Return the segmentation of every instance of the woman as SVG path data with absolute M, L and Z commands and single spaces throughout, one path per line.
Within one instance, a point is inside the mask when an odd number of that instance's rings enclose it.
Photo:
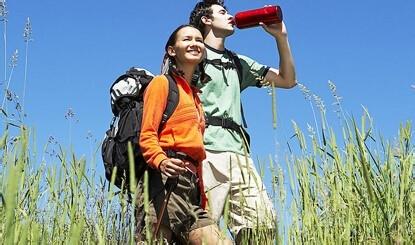
M 153 228 L 161 211 L 168 187 L 174 187 L 169 199 L 161 222 L 160 229 L 161 236 L 169 242 L 176 238 L 182 243 L 202 244 L 202 241 L 208 244 L 217 244 L 222 242 L 231 244 L 229 240 L 222 240 L 217 226 L 202 207 L 205 200 L 202 196 L 201 169 L 201 163 L 205 156 L 205 152 L 203 144 L 203 133 L 205 125 L 201 103 L 197 94 L 197 90 L 191 84 L 192 77 L 203 58 L 205 49 L 202 35 L 199 30 L 189 25 L 184 25 L 177 28 L 171 35 L 165 47 L 165 60 L 168 65 L 167 73 L 173 77 L 176 82 L 179 93 L 179 102 L 176 109 L 166 123 L 160 126 L 168 94 L 168 80 L 165 75 L 156 76 L 147 88 L 144 97 L 144 104 L 140 145 L 144 157 L 148 164 L 150 209 L 146 220 L 143 214 L 142 190 L 138 192 L 138 209 L 137 213 L 138 233 L 143 235 L 144 227 L 144 221 Z

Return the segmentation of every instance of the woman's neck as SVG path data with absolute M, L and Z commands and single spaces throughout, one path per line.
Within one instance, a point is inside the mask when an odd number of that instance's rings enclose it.
M 183 72 L 183 76 L 188 83 L 190 84 L 192 79 L 193 73 L 195 72 L 196 68 L 196 66 L 184 65 L 182 66 L 177 66 L 177 69 Z

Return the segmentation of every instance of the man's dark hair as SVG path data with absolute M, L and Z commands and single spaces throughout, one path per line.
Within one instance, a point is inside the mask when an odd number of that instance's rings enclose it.
M 212 13 L 213 13 L 211 7 L 213 5 L 219 5 L 225 8 L 226 9 L 224 5 L 224 0 L 204 0 L 202 1 L 197 3 L 194 8 L 190 15 L 189 20 L 189 24 L 193 25 L 194 26 L 201 31 L 201 32 L 204 37 L 204 27 L 205 27 L 201 20 L 203 16 L 211 17 Z

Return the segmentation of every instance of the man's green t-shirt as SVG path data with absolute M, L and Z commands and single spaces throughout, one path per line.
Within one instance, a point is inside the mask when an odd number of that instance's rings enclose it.
M 269 68 L 245 56 L 238 54 L 242 68 L 242 82 L 240 87 L 239 77 L 237 71 L 234 67 L 207 63 L 205 66 L 205 71 L 209 78 L 205 83 L 199 81 L 198 86 L 202 92 L 200 97 L 202 101 L 204 111 L 206 115 L 220 117 L 226 117 L 230 118 L 238 124 L 242 126 L 242 121 L 240 93 L 244 89 L 250 86 L 258 86 L 260 79 L 264 77 Z M 205 129 L 204 140 L 206 149 L 214 151 L 229 151 L 241 154 L 244 154 L 243 139 L 237 132 L 217 126 L 210 125 Z M 206 55 L 208 60 L 213 60 L 220 59 L 222 63 L 234 63 L 228 51 L 220 51 L 206 45 Z

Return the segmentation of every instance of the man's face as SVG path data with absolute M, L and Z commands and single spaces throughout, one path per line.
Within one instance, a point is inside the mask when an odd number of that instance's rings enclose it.
M 212 12 L 213 12 L 211 18 L 211 26 L 212 30 L 216 33 L 222 33 L 225 37 L 230 35 L 234 32 L 234 28 L 232 23 L 233 17 L 234 16 L 230 15 L 224 7 L 215 4 L 211 6 Z

